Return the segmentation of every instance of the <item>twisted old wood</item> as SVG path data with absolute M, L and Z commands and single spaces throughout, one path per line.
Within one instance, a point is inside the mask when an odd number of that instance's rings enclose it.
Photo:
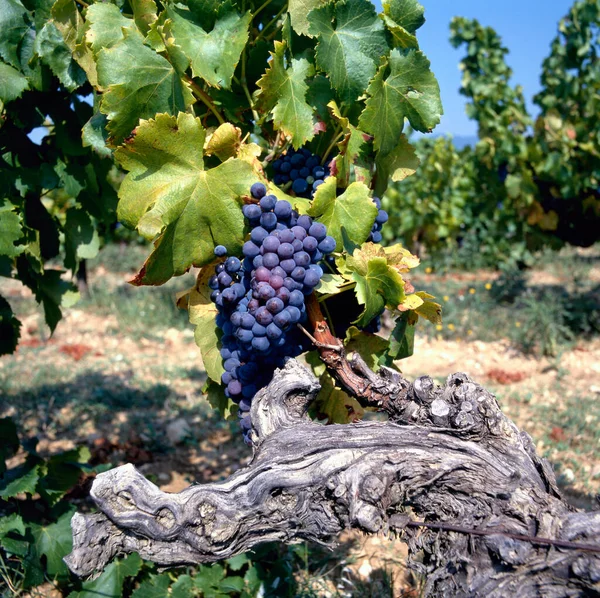
M 162 566 L 212 562 L 243 552 L 262 541 L 330 541 L 344 529 L 354 527 L 369 533 L 395 533 L 409 544 L 409 565 L 427 576 L 426 596 L 545 597 L 600 596 L 600 553 L 539 544 L 507 537 L 507 533 L 600 545 L 600 512 L 577 511 L 561 499 L 550 466 L 536 455 L 531 439 L 502 414 L 494 397 L 463 374 L 452 374 L 443 387 L 437 387 L 429 377 L 419 378 L 411 385 L 395 371 L 384 368 L 377 374 L 368 371 L 360 358 L 350 362 L 353 371 L 368 379 L 380 396 L 387 395 L 386 408 L 392 422 L 326 426 L 310 421 L 305 410 L 320 389 L 312 374 L 292 359 L 253 400 L 254 454 L 251 464 L 220 483 L 192 486 L 177 494 L 163 493 L 129 464 L 98 475 L 90 493 L 100 512 L 73 517 L 74 550 L 65 560 L 72 571 L 81 576 L 92 575 L 119 554 L 134 552 Z M 486 536 L 412 528 L 412 520 L 440 523 L 481 530 Z

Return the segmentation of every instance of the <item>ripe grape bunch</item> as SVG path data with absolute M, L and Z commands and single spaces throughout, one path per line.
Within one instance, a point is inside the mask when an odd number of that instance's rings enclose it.
M 225 371 L 221 378 L 226 395 L 239 405 L 239 415 L 245 442 L 250 443 L 250 403 L 256 392 L 269 383 L 276 368 L 282 367 L 286 358 L 297 356 L 305 350 L 306 338 L 295 324 L 306 322 L 305 296 L 310 295 L 321 279 L 323 272 L 319 262 L 336 248 L 335 240 L 327 234 L 326 227 L 305 215 L 299 216 L 288 202 L 267 194 L 267 189 L 261 182 L 251 186 L 251 196 L 258 203 L 249 203 L 243 207 L 243 213 L 251 228 L 250 238 L 243 246 L 243 260 L 233 256 L 218 264 L 208 284 L 212 290 L 211 299 L 218 307 L 217 325 L 223 331 L 221 354 Z M 215 256 L 227 257 L 227 249 L 220 245 L 215 248 Z
M 290 148 L 286 153 L 272 163 L 272 167 L 275 174 L 273 180 L 274 184 L 281 187 L 286 187 L 291 181 L 291 190 L 299 197 L 312 198 L 319 185 L 323 184 L 324 180 L 330 174 L 329 161 L 322 165 L 320 157 L 311 153 L 309 149 L 303 148 L 296 150 Z

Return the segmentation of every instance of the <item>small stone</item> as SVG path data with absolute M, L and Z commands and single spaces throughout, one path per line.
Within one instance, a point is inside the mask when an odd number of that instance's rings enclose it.
M 360 577 L 366 580 L 370 579 L 370 576 L 373 570 L 373 569 L 368 560 L 363 561 L 363 562 L 358 570 L 358 573 Z
M 187 421 L 183 418 L 179 418 L 167 424 L 166 433 L 169 440 L 172 445 L 177 445 L 182 443 L 187 438 L 191 436 L 191 430 Z
M 575 479 L 575 475 L 572 469 L 568 468 L 562 472 L 562 477 L 566 483 L 573 483 Z

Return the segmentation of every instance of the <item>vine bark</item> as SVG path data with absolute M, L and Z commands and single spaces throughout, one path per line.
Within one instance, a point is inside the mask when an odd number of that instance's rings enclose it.
M 380 394 L 389 388 L 390 421 L 325 426 L 311 421 L 305 412 L 320 388 L 315 376 L 292 359 L 284 369 L 277 371 L 271 384 L 256 395 L 252 409 L 254 456 L 250 464 L 221 483 L 192 486 L 175 495 L 162 492 L 128 464 L 97 476 L 90 493 L 100 512 L 89 515 L 78 514 L 73 518 L 74 551 L 65 559 L 72 571 L 81 576 L 93 575 L 118 554 L 134 552 L 163 566 L 213 562 L 244 552 L 259 542 L 308 540 L 328 543 L 344 529 L 354 527 L 369 533 L 396 534 L 409 544 L 409 565 L 426 576 L 426 596 L 551 597 L 600 596 L 600 553 L 588 545 L 600 546 L 600 512 L 579 512 L 561 499 L 550 464 L 536 455 L 531 439 L 502 414 L 495 397 L 464 374 L 452 374 L 441 388 L 424 376 L 411 384 L 387 367 L 369 375 Z M 478 535 L 419 527 L 416 521 L 478 530 Z M 586 550 L 514 538 L 514 534 L 589 546 Z M 364 375 L 364 364 L 359 361 L 352 368 L 358 376 Z

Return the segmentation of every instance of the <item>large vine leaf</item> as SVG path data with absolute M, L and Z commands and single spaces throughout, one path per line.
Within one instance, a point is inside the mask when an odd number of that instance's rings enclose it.
M 28 88 L 29 84 L 27 78 L 14 68 L 4 63 L 0 62 L 0 102 L 6 103 L 14 100 L 20 97 L 24 91 Z
M 123 594 L 123 586 L 126 578 L 136 576 L 141 568 L 143 563 L 141 557 L 136 553 L 132 553 L 125 558 L 116 560 L 112 562 L 105 568 L 100 576 L 92 580 L 85 581 L 82 585 L 82 590 L 69 594 L 68 598 L 120 598 Z
M 362 95 L 370 80 L 374 76 L 381 57 L 386 56 L 389 51 L 382 21 L 377 17 L 373 4 L 367 0 L 344 0 L 336 3 L 332 2 L 311 11 L 308 16 L 310 34 L 317 37 L 316 58 L 317 66 L 327 74 L 342 100 L 346 102 L 352 102 Z
M 166 59 L 144 44 L 137 35 L 126 30 L 124 39 L 112 47 L 99 51 L 97 63 L 99 84 L 107 90 L 102 99 L 101 110 L 109 119 L 108 129 L 115 144 L 128 136 L 138 123 L 139 119 L 151 118 L 158 113 L 166 112 L 173 114 L 186 110 L 194 101 L 194 97 L 175 69 Z
M 414 148 L 409 142 L 405 135 L 401 134 L 397 145 L 387 154 L 382 156 L 379 152 L 376 158 L 377 179 L 375 189 L 375 194 L 381 198 L 386 190 L 390 179 L 395 182 L 401 181 L 415 173 L 420 163 Z
M 202 78 L 210 85 L 214 87 L 229 89 L 231 85 L 231 81 L 243 50 L 248 39 L 248 28 L 252 18 L 251 12 L 247 12 L 241 16 L 234 11 L 228 12 L 216 21 L 211 32 L 205 31 L 199 23 L 195 21 L 193 13 L 187 10 L 168 5 L 166 10 L 170 21 L 170 30 L 174 37 L 176 43 L 187 57 L 191 66 L 193 76 Z
M 134 280 L 134 284 L 161 284 L 173 276 L 185 273 L 191 265 L 202 266 L 214 260 L 214 246 L 222 244 L 233 254 L 239 253 L 244 239 L 244 220 L 239 199 L 257 178 L 250 164 L 242 159 L 230 159 L 211 170 L 204 170 L 203 150 L 205 131 L 199 119 L 181 112 L 177 117 L 161 114 L 156 119 L 142 122 L 133 141 L 117 150 L 115 155 L 120 164 L 129 171 L 120 188 L 119 219 L 149 239 L 160 234 L 153 252 L 140 272 Z
M 73 91 L 85 83 L 87 79 L 86 74 L 73 58 L 71 50 L 65 43 L 61 34 L 52 22 L 48 22 L 41 30 L 36 37 L 35 44 L 36 52 L 42 60 L 52 71 L 58 78 L 68 91 Z
M 22 219 L 20 215 L 15 212 L 15 207 L 9 202 L 5 200 L 4 204 L 0 206 L 0 255 L 5 255 L 12 258 L 20 254 L 24 250 L 24 246 L 18 246 L 13 244 L 23 236 L 23 232 L 21 224 Z
M 289 67 L 285 68 L 285 53 L 286 43 L 275 41 L 275 51 L 270 53 L 272 59 L 266 72 L 258 82 L 257 106 L 268 112 L 272 110 L 273 121 L 276 129 L 281 130 L 292 139 L 292 143 L 296 149 L 314 137 L 313 111 L 306 99 L 308 87 L 305 81 L 307 77 L 313 75 L 313 66 L 305 59 L 292 59 Z
M 360 128 L 374 135 L 374 147 L 384 155 L 390 152 L 398 145 L 404 125 L 404 119 L 407 118 L 414 129 L 423 132 L 429 132 L 438 124 L 443 113 L 438 82 L 430 69 L 429 61 L 422 52 L 415 50 L 401 51 L 395 48 L 388 59 L 381 67 L 367 89 L 369 97 L 359 121 Z
M 383 13 L 382 17 L 387 28 L 391 34 L 394 47 L 409 48 L 418 48 L 418 43 L 415 34 L 416 30 L 423 25 L 425 21 L 424 14 L 424 7 L 416 0 L 386 0 L 382 1 Z
M 356 283 L 355 292 L 359 304 L 364 305 L 364 310 L 355 323 L 359 327 L 363 327 L 375 317 L 382 313 L 385 307 L 394 310 L 402 303 L 405 297 L 405 283 L 401 275 L 409 269 L 415 263 L 410 253 L 401 248 L 383 248 L 372 243 L 366 243 L 361 248 L 354 251 L 353 255 L 347 258 L 346 266 L 352 278 Z
M 85 72 L 91 85 L 96 86 L 98 82 L 96 65 L 92 51 L 86 43 L 85 36 L 87 26 L 78 10 L 74 0 L 57 0 L 52 7 L 52 15 L 54 24 L 61 34 L 67 47 L 71 50 L 74 59 Z
M 46 561 L 46 572 L 50 579 L 65 578 L 69 575 L 66 565 L 62 558 L 72 551 L 72 535 L 70 523 L 74 509 L 65 513 L 54 523 L 44 526 L 36 524 L 28 524 L 34 540 L 32 547 L 33 554 L 35 561 L 39 564 L 43 555 Z
M 335 177 L 330 177 L 318 188 L 308 214 L 326 225 L 328 234 L 336 240 L 336 249 L 341 250 L 345 242 L 350 241 L 356 245 L 361 245 L 368 237 L 379 211 L 371 199 L 369 187 L 360 182 L 352 183 L 341 195 L 337 196 L 336 181 Z
M 298 33 L 304 35 L 311 36 L 309 29 L 310 23 L 308 19 L 308 15 L 310 11 L 326 3 L 328 0 L 289 0 L 288 5 L 288 9 L 293 29 Z
M 19 49 L 31 27 L 29 20 L 29 13 L 19 0 L 0 0 L 0 55 L 6 62 L 18 69 L 21 65 Z
M 85 39 L 96 55 L 100 50 L 112 47 L 124 39 L 124 34 L 123 29 L 127 29 L 130 36 L 137 37 L 142 40 L 133 20 L 124 16 L 116 5 L 107 3 L 94 3 L 87 9 L 86 16 L 87 29 L 85 35 Z

